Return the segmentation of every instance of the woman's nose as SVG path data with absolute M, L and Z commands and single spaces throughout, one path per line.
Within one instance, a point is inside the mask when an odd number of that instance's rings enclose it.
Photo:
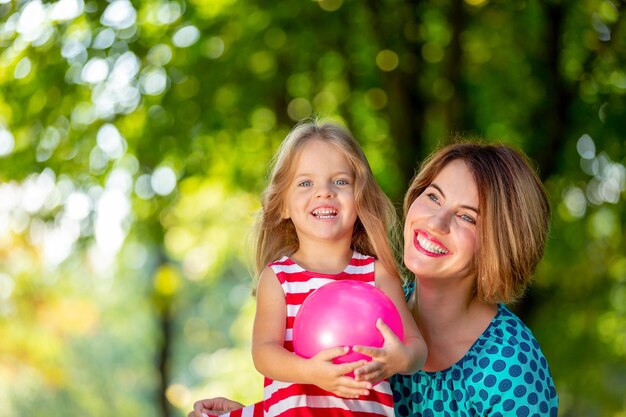
M 444 210 L 438 210 L 437 212 L 433 213 L 429 220 L 428 224 L 431 231 L 442 234 L 446 234 L 449 233 L 450 227 L 450 215 Z

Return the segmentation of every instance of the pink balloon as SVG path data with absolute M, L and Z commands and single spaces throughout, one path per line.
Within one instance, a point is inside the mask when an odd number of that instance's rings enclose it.
M 311 358 L 322 350 L 339 346 L 347 346 L 351 348 L 355 345 L 370 346 L 379 348 L 383 346 L 384 338 L 376 326 L 376 319 L 381 318 L 402 341 L 403 337 L 403 328 L 400 314 L 391 300 L 380 290 L 370 284 L 352 280 L 343 280 L 326 284 L 309 295 L 302 304 L 295 318 L 293 328 L 293 344 L 295 353 L 305 358 Z M 350 350 L 347 354 L 335 359 L 334 363 L 345 363 L 365 359 L 369 361 L 370 357 Z

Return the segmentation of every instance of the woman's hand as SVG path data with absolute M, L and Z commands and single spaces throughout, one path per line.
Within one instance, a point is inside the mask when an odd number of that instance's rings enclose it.
M 362 346 L 354 346 L 353 351 L 372 357 L 372 361 L 363 366 L 358 368 L 354 371 L 356 381 L 368 381 L 374 384 L 393 375 L 406 368 L 406 364 L 412 359 L 412 353 L 395 334 L 381 319 L 377 319 L 376 326 L 384 338 L 384 343 L 382 348 L 378 348 Z
M 340 364 L 334 364 L 332 360 L 347 353 L 350 349 L 346 347 L 337 347 L 324 350 L 319 353 L 307 361 L 307 372 L 310 376 L 308 383 L 313 384 L 340 397 L 349 398 L 357 398 L 363 395 L 368 395 L 372 385 L 369 381 L 357 381 L 346 374 L 353 372 L 358 368 L 362 367 L 366 362 L 365 360 Z
M 208 415 L 217 415 L 229 412 L 244 407 L 244 405 L 240 403 L 221 397 L 216 397 L 218 398 L 205 399 L 194 402 L 194 410 L 188 413 L 188 417 L 205 417 Z

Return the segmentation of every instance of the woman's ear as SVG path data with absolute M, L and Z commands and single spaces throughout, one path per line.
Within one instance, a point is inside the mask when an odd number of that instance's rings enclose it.
M 289 211 L 287 207 L 283 206 L 283 207 L 281 210 L 281 219 L 285 220 L 290 219 L 290 215 Z

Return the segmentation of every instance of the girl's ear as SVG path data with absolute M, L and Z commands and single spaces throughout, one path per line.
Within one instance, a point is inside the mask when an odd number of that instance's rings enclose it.
M 290 214 L 288 208 L 283 205 L 282 209 L 281 210 L 281 219 L 285 220 L 290 219 Z

